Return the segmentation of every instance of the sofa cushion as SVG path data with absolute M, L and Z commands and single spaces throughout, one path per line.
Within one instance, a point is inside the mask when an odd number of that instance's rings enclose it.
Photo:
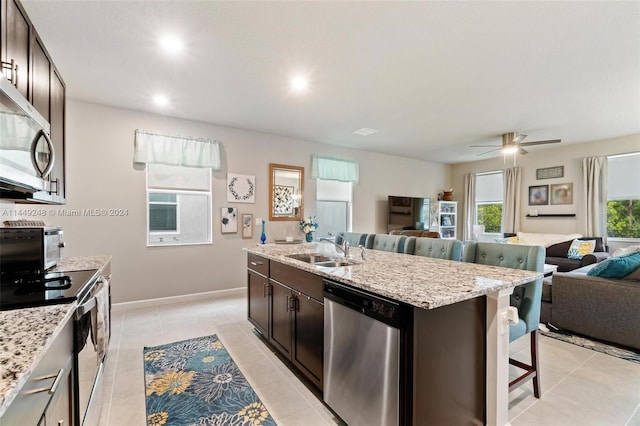
M 571 241 L 578 238 L 582 238 L 582 234 L 553 234 L 535 233 L 531 233 L 517 232 L 517 236 L 519 240 L 519 244 L 525 245 L 542 246 L 546 248 L 554 244 L 560 243 L 566 241 Z M 566 250 L 565 253 L 566 256 Z
M 613 254 L 612 256 L 615 257 L 621 256 L 627 254 L 629 254 L 640 251 L 640 245 L 633 245 L 631 246 L 617 249 Z
M 567 253 L 567 257 L 571 259 L 582 259 L 585 255 L 590 254 L 594 252 L 596 243 L 595 240 L 584 240 L 574 239 Z
M 631 280 L 640 281 L 640 268 L 637 269 L 624 277 L 621 279 L 627 280 Z
M 548 257 L 548 255 L 545 259 L 545 263 L 558 266 L 558 272 L 566 272 L 574 270 L 581 267 L 580 260 L 570 259 L 566 257 Z
M 617 257 L 612 257 L 598 264 L 588 271 L 587 275 L 608 278 L 622 278 L 630 274 L 640 268 L 640 252 L 637 252 Z

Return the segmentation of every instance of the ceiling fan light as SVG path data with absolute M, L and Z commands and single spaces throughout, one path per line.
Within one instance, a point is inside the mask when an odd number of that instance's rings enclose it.
M 516 146 L 507 146 L 502 149 L 503 154 L 514 154 L 518 151 L 518 147 Z

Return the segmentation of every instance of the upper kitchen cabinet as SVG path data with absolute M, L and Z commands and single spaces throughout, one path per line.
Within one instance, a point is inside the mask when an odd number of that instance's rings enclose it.
M 50 137 L 53 145 L 54 157 L 54 166 L 48 177 L 49 191 L 37 193 L 34 199 L 60 204 L 65 203 L 65 83 L 35 28 L 19 0 L 0 0 L 0 15 L 1 31 L 0 56 L 2 60 L 2 73 L 50 124 Z

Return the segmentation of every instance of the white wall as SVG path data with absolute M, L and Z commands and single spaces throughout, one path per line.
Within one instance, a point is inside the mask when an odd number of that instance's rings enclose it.
M 565 145 L 560 144 L 556 147 L 540 151 L 530 152 L 526 155 L 517 155 L 517 165 L 522 167 L 520 232 L 565 233 L 580 233 L 585 235 L 585 215 L 581 213 L 582 191 L 581 160 L 586 157 L 613 155 L 640 151 L 640 134 L 579 144 Z M 528 206 L 528 186 L 562 183 L 573 182 L 573 204 L 562 205 Z M 513 166 L 513 160 L 509 160 L 505 163 L 502 157 L 481 161 L 452 165 L 452 178 L 455 194 L 459 194 L 458 198 L 462 200 L 465 174 L 497 170 Z M 536 180 L 536 169 L 564 165 L 564 178 Z M 559 214 L 570 213 L 577 214 L 575 218 L 525 218 L 530 209 L 538 210 L 538 214 Z M 614 242 L 610 242 L 610 252 L 620 245 Z M 460 213 L 464 212 L 464 207 L 461 202 Z
M 358 160 L 360 165 L 360 183 L 354 186 L 353 230 L 361 232 L 386 232 L 386 201 L 388 195 L 427 196 L 435 197 L 439 190 L 450 186 L 450 166 L 441 164 L 335 147 L 261 133 L 68 100 L 67 105 L 66 175 L 67 205 L 51 207 L 45 220 L 48 225 L 64 226 L 66 245 L 65 256 L 108 254 L 113 256 L 113 299 L 115 303 L 210 291 L 244 286 L 246 282 L 246 256 L 241 249 L 259 242 L 260 227 L 255 227 L 253 240 L 243 240 L 240 234 L 220 234 L 220 206 L 236 206 L 240 213 L 253 213 L 254 217 L 268 219 L 268 162 L 305 166 L 305 216 L 315 214 L 315 181 L 310 180 L 311 154 L 330 155 Z M 133 167 L 134 130 L 139 129 L 215 139 L 223 143 L 223 170 L 213 175 L 213 245 L 146 248 L 145 172 Z M 226 203 L 226 172 L 256 176 L 256 204 Z M 267 222 L 266 232 L 269 242 L 290 235 L 300 235 L 296 222 Z M 62 215 L 77 209 L 127 209 L 127 216 L 101 217 L 71 217 Z M 3 203 L 0 208 L 12 208 L 11 204 Z M 23 205 L 14 207 L 31 208 L 35 206 Z

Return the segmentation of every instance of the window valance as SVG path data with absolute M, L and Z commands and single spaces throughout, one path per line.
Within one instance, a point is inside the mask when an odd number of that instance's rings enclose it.
M 311 177 L 314 179 L 333 180 L 344 182 L 348 182 L 359 183 L 359 165 L 357 161 L 330 157 L 315 156 L 315 154 L 312 159 L 312 173 Z
M 219 142 L 214 140 L 203 138 L 191 138 L 173 135 L 148 132 L 139 129 L 135 131 L 134 152 L 134 163 L 143 164 L 149 163 L 190 167 L 210 168 L 214 171 L 221 171 L 221 162 Z

